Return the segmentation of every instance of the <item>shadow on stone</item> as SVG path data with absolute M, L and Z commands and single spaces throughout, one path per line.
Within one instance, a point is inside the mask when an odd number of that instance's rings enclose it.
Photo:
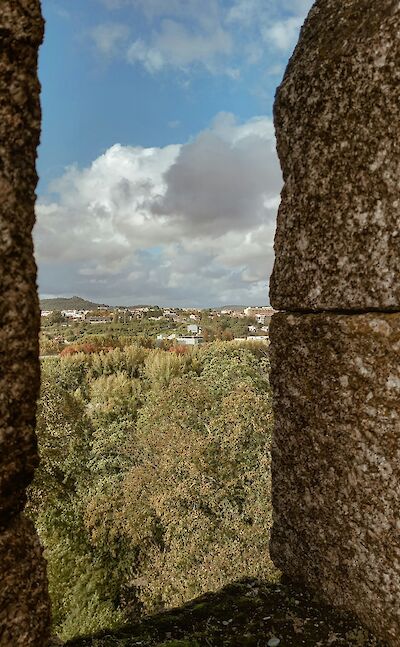
M 385 647 L 386 643 L 379 641 L 351 615 L 338 612 L 320 602 L 317 597 L 300 586 L 284 579 L 277 583 L 266 583 L 248 579 L 229 585 L 216 593 L 206 594 L 181 607 L 146 618 L 141 623 L 128 625 L 116 631 L 99 633 L 95 636 L 79 638 L 66 643 L 64 647 L 131 647 L 135 646 L 150 647 L 265 647 L 270 644 L 282 647 L 304 646 L 315 647 L 335 646 L 358 647 Z

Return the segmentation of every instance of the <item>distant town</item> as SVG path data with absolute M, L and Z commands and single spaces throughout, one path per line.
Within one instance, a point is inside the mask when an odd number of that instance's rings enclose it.
M 174 344 L 186 346 L 194 346 L 217 339 L 228 340 L 242 340 L 268 342 L 269 323 L 274 310 L 269 306 L 228 306 L 220 308 L 176 308 L 145 305 L 126 307 L 107 306 L 86 302 L 78 297 L 70 298 L 73 305 L 82 306 L 57 309 L 57 299 L 41 302 L 42 334 L 45 340 L 55 342 L 61 350 L 63 344 L 67 345 L 74 342 L 89 339 L 96 335 L 134 335 L 145 336 L 152 339 L 154 347 L 164 347 Z M 59 303 L 65 306 L 69 299 L 60 299 Z

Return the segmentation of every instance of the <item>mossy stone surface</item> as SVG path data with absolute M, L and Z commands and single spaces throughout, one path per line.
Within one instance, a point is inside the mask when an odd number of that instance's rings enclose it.
M 68 642 L 64 647 L 257 647 L 265 647 L 270 639 L 279 638 L 281 647 L 385 647 L 385 643 L 376 638 L 352 616 L 342 614 L 325 605 L 303 587 L 288 581 L 270 584 L 247 579 L 228 586 L 218 592 L 204 595 L 179 609 L 146 618 L 139 624 L 125 626 L 115 632 L 104 632 L 95 637 L 84 637 Z

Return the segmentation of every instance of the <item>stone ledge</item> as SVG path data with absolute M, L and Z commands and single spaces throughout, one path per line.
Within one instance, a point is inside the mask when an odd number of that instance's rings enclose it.
M 318 598 L 299 585 L 283 580 L 277 583 L 264 583 L 249 579 L 228 586 L 216 593 L 206 594 L 183 607 L 143 619 L 141 623 L 124 627 L 117 631 L 101 633 L 95 636 L 77 639 L 66 643 L 66 647 L 266 647 L 270 643 L 279 647 L 385 647 L 385 643 L 378 640 L 351 615 L 344 615 L 321 603 Z M 63 644 L 55 642 L 52 647 Z

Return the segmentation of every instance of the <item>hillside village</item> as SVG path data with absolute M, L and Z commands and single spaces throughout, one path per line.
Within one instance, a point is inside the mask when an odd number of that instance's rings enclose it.
M 48 339 L 57 342 L 59 351 L 63 344 L 67 345 L 77 341 L 81 336 L 90 337 L 96 334 L 105 335 L 132 333 L 143 334 L 152 339 L 156 347 L 164 347 L 169 345 L 196 346 L 215 339 L 268 342 L 269 321 L 274 311 L 270 306 L 253 307 L 237 306 L 228 306 L 221 308 L 202 309 L 198 308 L 176 308 L 147 305 L 121 307 L 94 304 L 75 297 L 69 299 L 60 299 L 59 303 L 64 307 L 70 300 L 71 306 L 81 305 L 81 307 L 57 308 L 58 300 L 54 299 L 50 301 L 51 310 L 45 300 L 41 304 L 42 335 Z

